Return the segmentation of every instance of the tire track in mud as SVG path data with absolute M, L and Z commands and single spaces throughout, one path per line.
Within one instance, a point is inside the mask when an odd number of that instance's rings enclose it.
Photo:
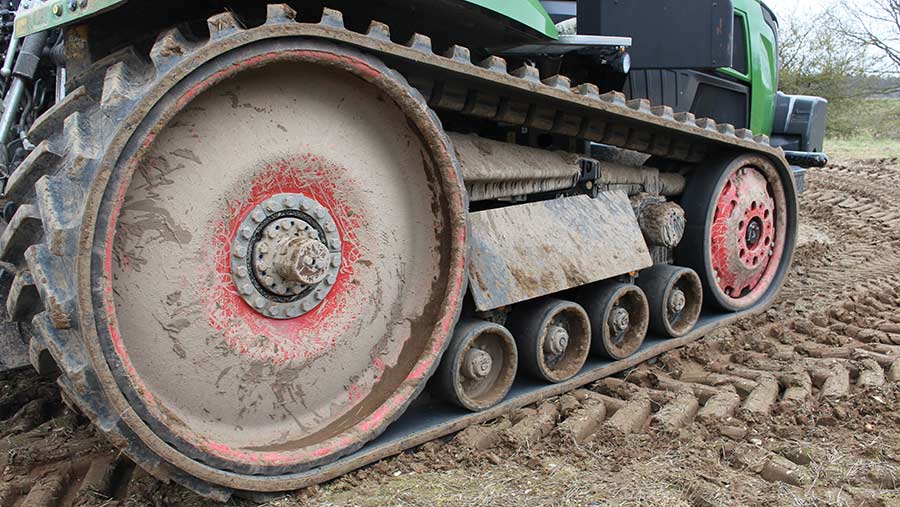
M 900 206 L 900 165 L 870 160 L 810 172 L 808 189 L 801 199 L 801 215 L 808 237 L 801 241 L 794 268 L 779 302 L 767 313 L 722 330 L 693 345 L 666 354 L 619 377 L 607 379 L 538 405 L 518 410 L 495 422 L 469 428 L 453 437 L 454 445 L 495 461 L 502 449 L 527 447 L 539 443 L 577 445 L 634 433 L 675 434 L 703 427 L 735 441 L 725 460 L 728 466 L 754 474 L 767 481 L 801 488 L 823 480 L 856 499 L 876 497 L 884 490 L 900 487 L 897 469 L 874 462 L 845 489 L 840 470 L 821 466 L 828 459 L 801 445 L 771 447 L 748 437 L 751 429 L 759 426 L 852 425 L 867 429 L 858 402 L 888 397 L 900 379 Z M 0 375 L 0 507 L 172 504 L 206 504 L 202 499 L 178 488 L 163 485 L 114 450 L 87 422 L 66 408 L 52 379 L 42 378 L 27 370 Z M 713 505 L 709 481 L 692 485 L 691 504 Z M 428 461 L 416 465 L 428 470 Z

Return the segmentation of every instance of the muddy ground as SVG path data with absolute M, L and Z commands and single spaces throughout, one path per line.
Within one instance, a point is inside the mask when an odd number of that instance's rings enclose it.
M 630 372 L 417 449 L 314 488 L 267 502 L 270 506 L 393 505 L 449 506 L 510 505 L 648 505 L 673 506 L 768 505 L 900 506 L 900 199 L 900 159 L 843 162 L 811 173 L 801 202 L 802 238 L 795 265 L 779 302 L 767 313 L 719 331 L 692 346 L 665 355 Z M 116 453 L 85 421 L 65 409 L 51 380 L 23 373 L 0 376 L 0 506 L 206 505 L 211 503 L 174 485 L 161 484 Z M 261 502 L 235 498 L 230 505 L 251 506 Z

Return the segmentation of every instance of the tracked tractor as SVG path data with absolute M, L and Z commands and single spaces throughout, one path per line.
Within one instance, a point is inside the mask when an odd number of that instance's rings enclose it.
M 0 163 L 3 228 L 0 243 L 5 323 L 0 358 L 4 370 L 29 365 L 57 378 L 63 398 L 148 473 L 223 500 L 236 492 L 279 492 L 316 484 L 391 455 L 626 369 L 766 307 L 775 299 L 791 266 L 797 230 L 797 194 L 805 168 L 823 165 L 824 100 L 777 93 L 777 21 L 758 0 L 543 1 L 531 0 L 300 0 L 284 5 L 245 0 L 4 0 Z

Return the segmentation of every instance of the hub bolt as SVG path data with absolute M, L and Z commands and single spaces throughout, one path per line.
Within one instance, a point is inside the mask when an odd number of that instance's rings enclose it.
M 669 300 L 669 308 L 670 312 L 674 313 L 678 313 L 682 311 L 686 306 L 686 297 L 683 291 L 679 289 L 673 290 Z
M 620 307 L 615 307 L 611 313 L 608 322 L 611 330 L 611 334 L 618 335 L 628 329 L 630 322 L 630 316 L 627 310 Z
M 488 376 L 493 366 L 493 360 L 489 353 L 481 349 L 473 348 L 468 351 L 464 357 L 463 374 L 468 378 L 475 380 L 482 379 Z
M 563 326 L 556 325 L 549 326 L 543 348 L 544 348 L 544 352 L 553 356 L 559 356 L 566 350 L 569 340 L 569 335 L 567 331 Z

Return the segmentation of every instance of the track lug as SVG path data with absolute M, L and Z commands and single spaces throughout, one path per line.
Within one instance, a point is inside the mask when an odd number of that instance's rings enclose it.
M 432 45 L 431 38 L 426 35 L 418 33 L 414 33 L 410 38 L 405 44 L 408 47 L 415 50 L 427 53 L 432 53 Z
M 132 100 L 136 82 L 142 82 L 143 78 L 131 70 L 126 62 L 119 62 L 109 67 L 106 72 L 101 100 L 101 108 L 104 113 L 105 117 L 114 122 L 121 121 L 116 116 L 122 105 Z
M 211 39 L 216 40 L 221 39 L 243 30 L 243 26 L 231 10 L 209 17 L 207 23 L 209 30 Z
M 33 368 L 41 375 L 47 375 L 59 372 L 59 369 L 48 348 L 42 337 L 34 332 L 29 342 L 28 353 L 30 362 Z
M 344 23 L 343 12 L 329 8 L 324 8 L 322 14 L 320 25 L 341 29 L 345 28 Z
M 45 112 L 34 122 L 29 131 L 28 136 L 29 140 L 33 143 L 39 143 L 49 138 L 53 133 L 58 131 L 61 126 L 62 119 L 67 117 L 74 112 L 88 108 L 93 101 L 89 95 L 85 86 L 80 86 L 71 92 L 61 101 L 56 104 Z
M 83 395 L 91 392 L 86 376 L 87 364 L 80 352 L 80 348 L 72 346 L 70 342 L 78 340 L 76 334 L 71 330 L 57 329 L 47 311 L 36 315 L 32 321 L 35 336 L 33 340 L 39 340 L 37 348 L 46 348 L 52 356 L 58 366 L 64 373 L 64 377 L 68 378 L 73 392 Z
M 80 188 L 64 176 L 44 176 L 36 183 L 37 203 L 44 225 L 46 241 L 50 252 L 55 255 L 62 256 L 66 251 L 69 240 L 73 238 L 83 209 L 83 194 Z
M 651 108 L 651 113 L 658 117 L 669 119 L 674 119 L 674 113 L 673 109 L 669 106 L 656 106 Z
M 99 150 L 93 130 L 93 120 L 89 115 L 79 112 L 75 112 L 66 118 L 64 122 L 63 134 L 66 142 L 66 150 L 67 154 L 83 158 L 96 158 L 99 154 Z
M 515 77 L 534 83 L 541 83 L 539 70 L 535 66 L 526 64 L 518 68 L 513 70 L 510 74 Z
M 574 88 L 574 92 L 579 95 L 580 95 L 594 99 L 599 99 L 600 95 L 599 88 L 597 85 L 589 83 L 583 83 Z
M 627 101 L 626 105 L 631 109 L 637 111 L 645 113 L 651 113 L 651 102 L 647 99 L 636 99 Z
M 13 200 L 21 201 L 31 195 L 35 183 L 41 175 L 49 173 L 61 160 L 61 153 L 47 140 L 43 140 L 15 170 L 7 181 L 5 189 L 5 195 Z
M 742 129 L 744 128 L 735 130 L 735 135 L 740 138 L 742 139 L 749 140 L 753 140 L 754 138 L 752 131 L 748 129 Z
M 41 310 L 42 304 L 31 273 L 27 271 L 22 271 L 15 276 L 9 291 L 6 302 L 7 311 L 9 318 L 13 321 L 23 321 Z
M 571 91 L 571 81 L 568 77 L 561 75 L 555 75 L 550 77 L 543 80 L 542 82 L 547 86 L 565 91 Z
M 189 47 L 192 45 L 181 31 L 177 28 L 162 32 L 156 40 L 150 52 L 150 57 L 157 68 L 167 68 L 189 51 Z
M 613 91 L 602 94 L 598 97 L 605 102 L 617 105 L 626 106 L 626 99 L 624 94 L 620 92 Z
M 707 130 L 712 131 L 718 131 L 718 126 L 716 121 L 710 118 L 699 118 L 701 119 L 696 119 L 695 123 L 697 127 Z
M 76 302 L 72 293 L 69 276 L 72 270 L 67 266 L 65 266 L 62 259 L 52 255 L 44 244 L 38 244 L 30 247 L 24 254 L 35 283 L 43 301 L 48 317 L 57 329 L 69 329 L 74 325 L 72 317 L 76 312 Z
M 758 143 L 766 145 L 770 145 L 770 140 L 769 136 L 765 135 L 757 135 L 753 137 L 753 140 Z
M 696 118 L 694 114 L 689 112 L 677 112 L 674 116 L 675 121 L 692 125 L 696 125 Z
M 717 124 L 716 129 L 722 134 L 730 136 L 735 136 L 735 129 L 734 125 L 726 123 L 724 124 Z
M 266 24 L 277 24 L 294 23 L 296 18 L 297 11 L 286 4 L 269 4 L 267 7 L 267 13 Z
M 490 56 L 485 59 L 479 62 L 478 65 L 480 67 L 495 72 L 506 74 L 507 72 L 507 61 L 500 57 L 494 56 Z
M 390 41 L 390 29 L 388 25 L 384 23 L 377 21 L 371 21 L 366 33 L 368 37 L 384 41 Z
M 0 261 L 8 262 L 14 264 L 20 264 L 26 250 L 39 239 L 42 228 L 39 210 L 35 205 L 26 204 L 19 207 L 0 237 Z
M 445 57 L 452 60 L 467 64 L 471 64 L 471 54 L 469 49 L 465 47 L 457 45 L 453 45 L 442 55 Z

